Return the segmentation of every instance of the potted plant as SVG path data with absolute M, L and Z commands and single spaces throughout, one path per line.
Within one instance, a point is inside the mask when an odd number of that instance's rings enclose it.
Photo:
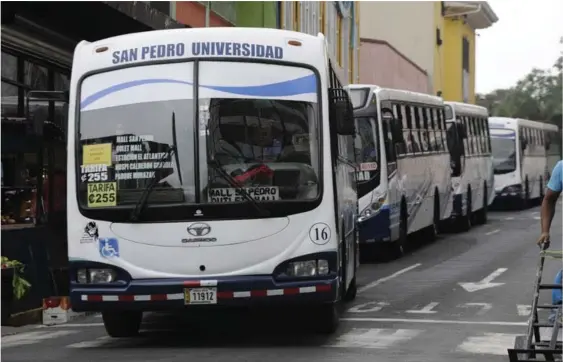
M 29 282 L 23 278 L 23 273 L 25 266 L 24 264 L 16 260 L 11 260 L 6 257 L 2 256 L 1 261 L 2 292 L 1 299 L 1 310 L 2 326 L 6 323 L 11 314 L 11 306 L 14 300 L 21 299 L 27 292 L 31 286 Z

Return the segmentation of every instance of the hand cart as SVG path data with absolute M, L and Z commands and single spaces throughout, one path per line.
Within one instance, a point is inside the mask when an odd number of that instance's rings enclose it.
M 561 361 L 562 351 L 562 341 L 557 339 L 561 330 L 563 321 L 561 304 L 555 305 L 551 304 L 543 305 L 539 304 L 540 291 L 545 290 L 562 289 L 562 284 L 542 284 L 542 275 L 545 259 L 556 259 L 561 261 L 563 253 L 562 251 L 549 251 L 544 248 L 540 251 L 534 290 L 534 296 L 526 335 L 516 337 L 515 346 L 513 349 L 508 349 L 509 362 L 559 361 Z M 548 321 L 539 321 L 538 312 L 540 309 L 553 311 Z M 549 330 L 551 329 L 551 333 L 544 333 L 544 338 L 539 334 L 542 328 Z

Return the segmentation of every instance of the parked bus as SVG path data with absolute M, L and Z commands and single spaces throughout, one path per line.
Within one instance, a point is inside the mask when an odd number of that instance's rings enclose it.
M 246 28 L 201 28 L 142 32 L 76 45 L 70 90 L 68 156 L 68 250 L 71 276 L 70 297 L 75 311 L 101 311 L 107 333 L 113 337 L 136 335 L 145 311 L 227 306 L 296 304 L 310 311 L 314 326 L 321 332 L 332 333 L 339 323 L 339 303 L 355 298 L 358 261 L 356 170 L 353 147 L 355 134 L 351 102 L 332 67 L 324 37 L 282 30 Z
M 495 178 L 495 189 L 496 195 L 495 202 L 513 201 L 523 208 L 533 199 L 543 198 L 544 190 L 550 176 L 550 172 L 560 158 L 561 150 L 561 141 L 558 127 L 552 124 L 522 119 L 498 117 L 490 117 L 489 121 Z
M 360 199 L 360 243 L 367 249 L 366 253 L 373 253 L 372 249 L 379 251 L 382 246 L 392 258 L 401 256 L 409 234 L 424 229 L 428 230 L 428 238 L 434 238 L 442 222 L 449 218 L 451 210 L 448 206 L 451 192 L 451 183 L 449 157 L 446 141 L 446 130 L 443 99 L 434 96 L 400 90 L 383 88 L 373 85 L 349 85 L 348 90 L 352 100 L 358 132 L 363 133 L 356 139 L 369 140 L 373 138 L 374 142 L 364 141 L 358 153 L 360 168 L 358 179 L 358 195 Z
M 452 185 L 453 190 L 452 201 L 452 212 L 451 217 L 455 231 L 468 231 L 473 223 L 482 224 L 486 223 L 488 207 L 494 200 L 494 179 L 488 121 L 488 110 L 480 106 L 456 102 L 445 102 L 445 106 L 447 130 L 447 143 L 451 159 Z

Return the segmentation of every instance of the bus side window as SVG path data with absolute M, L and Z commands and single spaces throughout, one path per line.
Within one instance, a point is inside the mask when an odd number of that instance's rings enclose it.
M 407 153 L 417 153 L 421 151 L 417 143 L 417 141 L 413 133 L 414 123 L 412 107 L 409 105 L 405 105 L 406 116 L 407 134 L 406 142 L 407 144 Z
M 443 107 L 442 107 L 436 110 L 436 120 L 438 124 L 438 127 L 440 131 L 440 136 L 441 142 L 440 147 L 441 151 L 448 152 L 449 150 L 447 144 L 447 139 L 446 135 L 447 129 L 445 122 L 445 111 Z
M 470 149 L 470 135 L 469 126 L 466 121 L 466 117 L 457 116 L 457 120 L 461 126 L 462 132 L 464 133 L 465 137 L 463 137 L 463 144 L 466 157 L 467 156 L 471 154 Z
M 435 152 L 440 150 L 437 145 L 436 142 L 436 135 L 434 119 L 432 116 L 432 112 L 433 108 L 425 108 L 424 110 L 424 114 L 428 128 L 428 147 L 431 151 Z
M 385 140 L 386 144 L 385 145 L 386 153 L 388 162 L 395 162 L 397 158 L 403 151 L 399 145 L 403 145 L 402 138 L 402 130 L 400 126 L 401 122 L 400 111 L 398 104 L 392 104 L 393 119 L 390 123 L 384 122 L 382 123 L 383 127 L 383 131 L 386 135 Z
M 396 153 L 395 149 L 393 145 L 393 123 L 396 123 L 395 119 L 391 120 L 384 120 L 382 117 L 382 131 L 383 133 L 381 139 L 383 140 L 386 154 L 386 159 L 388 163 L 396 161 Z M 375 133 L 379 135 L 379 132 Z M 380 112 L 381 115 L 381 109 Z M 376 126 L 377 128 L 377 123 Z
M 490 135 L 490 131 L 488 123 L 488 119 L 486 117 L 485 122 L 486 139 L 487 145 L 487 153 L 491 154 L 491 144 Z
M 397 154 L 400 156 L 405 156 L 408 152 L 407 143 L 409 130 L 408 130 L 406 118 L 406 109 L 404 105 L 400 104 L 397 107 L 397 120 L 393 126 L 398 128 L 397 136 L 398 134 L 402 135 L 400 140 L 394 140 L 396 145 Z
M 418 121 L 418 125 L 417 126 L 419 131 L 421 148 L 422 152 L 426 152 L 430 151 L 429 145 L 429 141 L 427 127 L 427 123 L 425 119 L 425 108 L 423 107 L 417 107 L 416 110 L 417 117 Z
M 482 138 L 481 129 L 480 125 L 479 118 L 475 117 L 471 117 L 475 133 L 475 142 L 476 154 L 481 155 L 483 150 L 482 149 Z
M 482 140 L 482 146 L 483 154 L 488 154 L 489 150 L 488 149 L 488 145 L 487 136 L 488 138 L 487 131 L 487 122 L 486 118 L 479 118 L 480 126 L 481 124 Z

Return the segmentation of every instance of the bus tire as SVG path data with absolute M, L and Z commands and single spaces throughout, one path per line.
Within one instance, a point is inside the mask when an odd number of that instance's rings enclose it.
M 320 334 L 327 335 L 333 334 L 338 328 L 340 320 L 340 314 L 339 305 L 338 301 L 333 303 L 323 304 L 317 306 L 313 311 L 314 320 L 312 325 L 315 331 Z
M 142 312 L 132 311 L 104 311 L 102 314 L 103 323 L 107 333 L 111 337 L 117 338 L 126 337 L 132 337 L 138 335 L 142 319 Z
M 473 212 L 472 211 L 472 197 L 471 188 L 468 188 L 466 199 L 466 214 L 459 218 L 458 223 L 459 221 L 459 225 L 458 229 L 463 232 L 469 231 L 471 229 L 472 225 Z
M 488 188 L 486 184 L 487 183 L 485 183 L 483 191 L 484 192 L 483 197 L 483 206 L 477 213 L 476 218 L 477 224 L 485 224 L 487 223 L 488 215 Z
M 398 240 L 388 243 L 388 251 L 387 253 L 390 259 L 397 259 L 403 256 L 404 252 L 404 247 L 406 246 L 408 238 L 408 218 L 406 205 L 406 201 L 403 199 L 401 202 L 400 214 L 399 231 L 399 236 Z
M 357 295 L 357 288 L 356 275 L 355 275 L 350 284 L 350 285 L 346 291 L 345 296 L 344 294 L 343 300 L 346 302 L 354 301 Z

